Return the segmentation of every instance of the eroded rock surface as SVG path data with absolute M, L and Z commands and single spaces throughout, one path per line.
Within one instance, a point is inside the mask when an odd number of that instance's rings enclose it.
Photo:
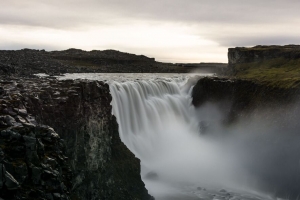
M 32 115 L 27 112 L 26 104 L 24 100 L 24 96 L 20 93 L 17 82 L 11 81 L 1 81 L 2 89 L 0 114 L 0 197 L 7 199 L 70 199 L 69 195 L 71 187 L 72 173 L 68 158 L 66 154 L 64 141 L 59 136 L 51 127 L 38 123 Z M 55 197 L 59 195 L 59 198 Z
M 120 140 L 116 120 L 111 114 L 111 98 L 108 85 L 102 82 L 92 81 L 58 81 L 54 79 L 7 79 L 3 77 L 0 83 L 1 107 L 0 125 L 1 129 L 0 156 L 1 160 L 0 197 L 7 199 L 122 199 L 151 199 L 140 178 L 140 162 L 126 147 Z
M 251 48 L 243 47 L 229 48 L 228 51 L 228 65 L 232 65 L 240 63 L 245 63 L 258 62 L 276 58 L 283 57 L 289 59 L 295 59 L 300 58 L 300 45 L 295 45 L 275 46 L 277 45 L 269 46 L 265 46 L 259 45 Z
M 244 117 L 253 113 L 258 110 L 265 108 L 278 108 L 282 107 L 284 110 L 284 105 L 293 104 L 299 97 L 299 90 L 294 88 L 288 89 L 281 88 L 271 87 L 248 80 L 235 79 L 212 77 L 207 77 L 199 80 L 193 89 L 192 95 L 193 99 L 192 102 L 194 106 L 198 107 L 206 103 L 212 103 L 219 106 L 219 108 L 225 112 L 226 116 L 225 118 L 229 121 L 231 121 L 241 117 Z

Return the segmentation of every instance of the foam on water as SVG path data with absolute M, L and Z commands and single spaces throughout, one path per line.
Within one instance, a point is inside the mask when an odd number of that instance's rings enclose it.
M 240 180 L 245 175 L 235 158 L 230 156 L 219 146 L 200 136 L 199 123 L 199 114 L 191 104 L 191 95 L 187 92 L 186 79 L 176 80 L 168 79 L 166 80 L 146 80 L 119 82 L 110 82 L 110 89 L 113 99 L 112 101 L 113 113 L 116 117 L 119 125 L 119 131 L 121 139 L 132 152 L 141 160 L 142 172 L 142 176 L 150 192 L 159 199 L 162 195 L 162 190 L 157 190 L 157 186 L 153 180 L 148 180 L 149 173 L 155 176 L 157 184 L 181 185 L 200 184 L 216 188 L 221 188 L 225 186 L 240 189 L 245 189 L 238 183 L 237 176 Z M 164 191 L 167 193 L 173 190 L 167 185 Z
M 254 194 L 258 191 L 250 189 L 248 182 L 256 184 L 256 180 L 252 181 L 250 176 L 239 159 L 245 154 L 240 153 L 241 149 L 235 148 L 237 140 L 228 140 L 203 137 L 200 131 L 199 122 L 206 119 L 209 113 L 213 119 L 218 118 L 218 113 L 213 111 L 215 106 L 197 109 L 191 105 L 191 90 L 195 81 L 188 81 L 192 75 L 182 74 L 95 74 L 68 74 L 58 79 L 84 79 L 105 81 L 109 84 L 112 97 L 112 111 L 116 118 L 119 125 L 119 132 L 121 139 L 130 150 L 141 160 L 142 178 L 148 190 L 157 200 L 194 199 L 204 199 L 227 198 L 228 194 L 237 199 L 268 199 L 268 197 Z M 227 190 L 226 194 L 218 192 L 223 188 Z M 205 187 L 205 190 L 197 190 L 198 186 Z

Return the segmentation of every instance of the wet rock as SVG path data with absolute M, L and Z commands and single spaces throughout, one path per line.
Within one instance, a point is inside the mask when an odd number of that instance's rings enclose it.
M 36 126 L 38 124 L 35 119 L 35 118 L 31 116 L 27 116 L 26 119 L 30 125 L 32 125 Z
M 44 157 L 45 150 L 44 149 L 44 145 L 41 140 L 42 139 L 37 139 L 37 152 L 40 158 L 43 157 Z
M 11 172 L 15 179 L 21 184 L 23 184 L 25 180 L 28 176 L 28 171 L 27 166 L 25 162 L 22 162 L 18 163 L 12 164 L 12 166 L 10 167 L 12 171 Z
M 1 131 L 0 135 L 4 138 L 6 138 L 12 140 L 19 140 L 21 139 L 21 135 L 19 133 L 9 130 L 4 130 L 2 131 Z
M 46 199 L 49 200 L 54 200 L 54 199 L 51 193 L 47 193 L 45 196 Z
M 0 164 L 0 189 L 2 189 L 4 184 L 5 178 L 5 169 L 3 164 Z
M 41 180 L 42 170 L 43 169 L 36 167 L 34 167 L 31 169 L 32 173 L 32 180 L 34 184 L 39 184 Z
M 26 117 L 28 114 L 26 109 L 15 109 L 17 108 L 13 109 L 20 115 L 24 117 Z
M 11 131 L 10 134 L 11 132 L 10 137 L 10 139 L 13 140 L 20 140 L 22 137 L 19 133 Z
M 15 116 L 15 119 L 24 124 L 25 123 L 27 123 L 25 119 L 20 116 L 16 115 L 18 116 Z
M 4 153 L 1 147 L 0 150 L 0 162 L 2 162 L 4 158 Z M 0 172 L 1 172 L 1 171 L 0 170 Z
M 8 114 L 12 116 L 16 116 L 18 114 L 10 109 L 8 109 Z
M 84 200 L 91 199 L 116 199 L 120 200 L 133 199 L 150 199 L 140 176 L 140 163 L 120 140 L 116 120 L 111 114 L 111 99 L 108 85 L 101 82 L 77 81 L 64 81 L 37 79 L 9 81 L 1 86 L 6 91 L 0 103 L 0 124 L 1 128 L 0 137 L 0 143 L 3 153 L 0 159 L 6 165 L 9 172 L 19 185 L 19 189 L 8 192 L 0 188 L 0 194 L 8 195 L 7 200 L 15 197 L 19 199 L 80 199 Z M 9 111 L 13 112 L 17 115 L 11 116 Z M 54 192 L 58 195 L 53 197 Z M 37 97 L 41 96 L 42 100 Z
M 11 126 L 15 125 L 16 123 L 15 119 L 12 117 L 8 115 L 3 115 L 5 116 L 0 116 L 0 120 L 4 122 L 6 125 Z
M 10 173 L 6 171 L 5 174 L 5 179 L 4 184 L 8 190 L 16 190 L 20 188 L 18 187 L 20 187 L 18 182 L 15 179 Z
M 26 159 L 27 161 L 36 165 L 38 165 L 39 161 L 39 158 L 37 154 L 37 145 L 36 138 L 31 137 L 27 136 L 23 136 L 24 142 L 25 140 L 26 152 Z
M 13 131 L 8 130 L 4 130 L 0 132 L 0 135 L 5 138 L 11 137 L 10 136 L 12 132 Z
M 5 186 L 6 189 L 11 190 L 15 190 L 19 189 L 19 184 L 12 175 L 8 172 L 6 170 L 5 166 L 2 164 L 0 164 L 0 189 L 1 189 Z
M 0 87 L 0 96 L 5 94 L 5 91 L 3 87 Z
M 47 157 L 45 161 L 45 163 L 50 165 L 51 167 L 55 168 L 57 165 L 58 164 L 55 159 L 53 159 L 49 157 Z
M 54 200 L 58 200 L 61 199 L 61 194 L 57 193 L 53 193 L 53 196 Z

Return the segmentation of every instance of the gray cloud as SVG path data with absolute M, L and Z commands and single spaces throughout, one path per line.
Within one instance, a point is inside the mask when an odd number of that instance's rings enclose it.
M 230 0 L 226 1 L 216 0 L 154 0 L 150 1 L 140 0 L 66 0 L 28 0 L 24 1 L 14 0 L 0 0 L 1 4 L 0 11 L 0 28 L 6 26 L 17 26 L 40 27 L 63 30 L 79 30 L 83 31 L 89 28 L 105 26 L 118 26 L 124 24 L 130 24 L 137 21 L 147 24 L 153 23 L 168 24 L 172 23 L 181 26 L 188 26 L 195 30 L 194 35 L 213 41 L 224 47 L 239 46 L 247 46 L 259 44 L 276 44 L 299 43 L 300 28 L 297 27 L 300 21 L 300 1 L 296 0 L 251 0 Z
M 243 0 L 229 0 L 231 1 L 208 0 L 155 0 L 151 1 L 131 0 L 124 2 L 124 0 L 72 0 L 66 0 L 62 1 L 58 0 L 53 0 L 49 1 L 43 0 L 27 0 L 26 3 L 15 0 L 6 1 L 2 0 L 0 11 L 0 23 L 7 24 L 37 25 L 51 27 L 71 27 L 89 24 L 103 23 L 113 21 L 125 21 L 129 18 L 138 19 L 146 19 L 161 20 L 177 22 L 194 23 L 233 24 L 255 24 L 292 22 L 297 20 L 300 16 L 298 9 L 300 5 L 300 1 L 292 0 L 287 1 L 281 0 L 264 1 L 258 0 L 249 1 Z
M 247 36 L 243 37 L 230 37 L 218 38 L 219 42 L 223 45 L 229 47 L 238 47 L 247 46 L 266 45 L 279 45 L 296 44 L 300 44 L 300 38 L 296 36 L 278 35 L 274 35 L 276 36 L 255 36 L 251 37 Z

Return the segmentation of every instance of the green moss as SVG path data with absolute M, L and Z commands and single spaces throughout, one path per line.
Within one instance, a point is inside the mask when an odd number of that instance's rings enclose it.
M 234 67 L 235 73 L 236 78 L 252 80 L 266 84 L 272 86 L 282 88 L 296 88 L 300 87 L 300 59 L 296 59 L 292 60 L 281 57 L 260 62 L 236 64 Z

